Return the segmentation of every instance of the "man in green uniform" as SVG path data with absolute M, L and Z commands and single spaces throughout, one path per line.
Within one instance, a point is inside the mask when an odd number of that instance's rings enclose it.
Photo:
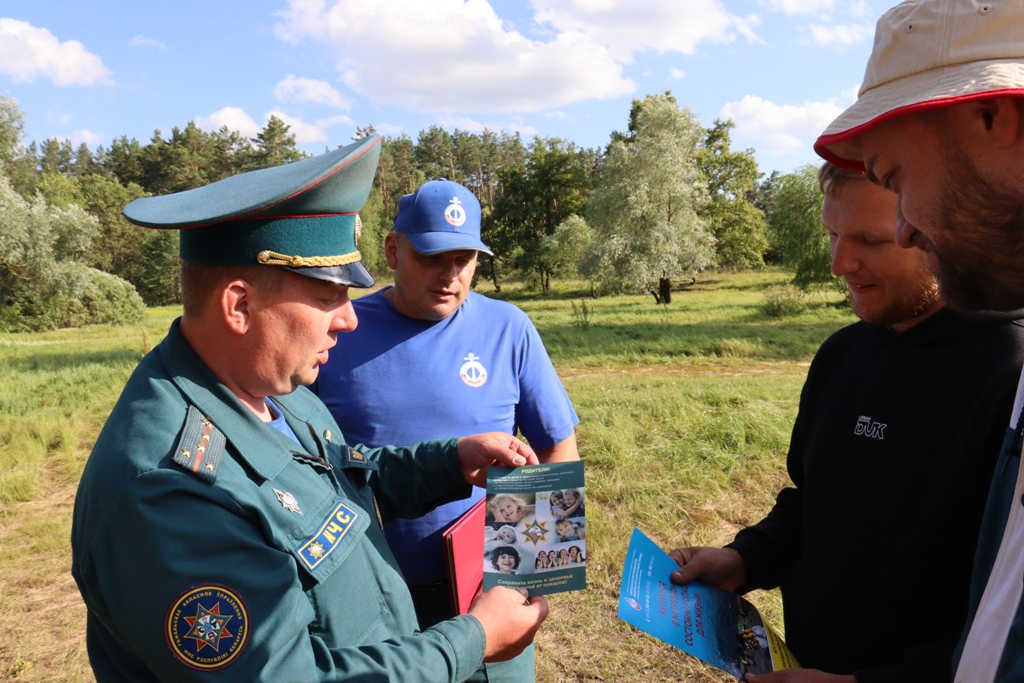
M 381 530 L 384 520 L 414 516 L 470 493 L 470 484 L 483 484 L 489 464 L 516 465 L 538 462 L 530 447 L 506 434 L 491 433 L 400 448 L 348 449 L 330 412 L 303 386 L 313 381 L 340 333 L 357 325 L 347 287 L 372 285 L 355 245 L 355 213 L 367 197 L 381 147 L 375 136 L 323 156 L 237 176 L 193 191 L 136 201 L 125 209 L 125 217 L 142 226 L 181 230 L 183 316 L 134 372 L 99 437 L 83 475 L 75 505 L 72 570 L 88 609 L 87 646 L 98 681 L 464 681 L 484 662 L 511 658 L 528 646 L 548 610 L 543 597 L 526 601 L 514 590 L 492 589 L 468 613 L 419 632 L 410 596 Z

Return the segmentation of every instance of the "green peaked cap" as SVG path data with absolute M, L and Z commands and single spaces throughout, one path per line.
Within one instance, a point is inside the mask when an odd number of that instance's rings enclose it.
M 361 262 L 357 246 L 357 215 L 371 189 L 381 149 L 381 136 L 373 135 L 326 154 L 275 167 L 237 174 L 202 187 L 168 195 L 136 199 L 124 208 L 125 219 L 147 228 L 181 230 L 180 253 L 183 260 L 215 266 L 281 266 L 307 276 L 359 287 L 371 287 L 375 282 Z

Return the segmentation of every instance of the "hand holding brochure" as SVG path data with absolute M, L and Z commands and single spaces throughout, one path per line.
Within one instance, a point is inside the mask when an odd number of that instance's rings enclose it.
M 670 574 L 680 566 L 666 553 L 638 529 L 634 529 L 623 568 L 618 617 L 643 631 L 742 680 L 744 673 L 761 674 L 799 666 L 781 638 L 750 603 L 734 593 L 696 582 L 681 586 L 671 583 Z
M 586 531 L 584 473 L 584 462 L 576 461 L 507 468 L 492 467 L 488 470 L 486 514 L 484 529 L 483 590 L 499 585 L 514 588 L 526 588 L 531 596 L 578 590 L 586 587 Z

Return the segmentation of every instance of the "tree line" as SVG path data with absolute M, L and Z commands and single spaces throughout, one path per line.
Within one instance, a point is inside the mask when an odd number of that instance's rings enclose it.
M 776 173 L 764 179 L 751 150 L 732 149 L 731 122 L 718 120 L 706 128 L 668 92 L 634 100 L 625 132 L 613 132 L 605 149 L 583 148 L 565 139 L 537 136 L 525 143 L 519 134 L 486 130 L 478 133 L 432 125 L 413 138 L 405 134 L 385 137 L 373 188 L 361 214 L 363 226 L 359 247 L 368 268 L 377 275 L 388 273 L 383 253 L 384 237 L 392 227 L 399 199 L 430 179 L 442 177 L 464 184 L 479 200 L 483 210 L 482 239 L 495 253 L 482 259 L 479 274 L 499 288 L 511 278 L 521 278 L 546 290 L 554 277 L 585 278 L 600 292 L 650 292 L 660 301 L 667 281 L 690 277 L 709 267 L 752 268 L 773 260 L 790 263 L 809 235 L 789 229 L 791 185 L 809 192 L 812 214 L 815 190 Z M 157 129 L 147 143 L 123 136 L 96 148 L 55 138 L 25 144 L 22 112 L 13 97 L 0 96 L 0 268 L 0 329 L 29 329 L 95 322 L 113 322 L 109 311 L 98 303 L 106 297 L 131 310 L 116 320 L 141 316 L 141 306 L 177 303 L 177 231 L 144 230 L 125 221 L 120 211 L 134 198 L 192 189 L 240 172 L 284 164 L 304 157 L 287 125 L 273 116 L 253 139 L 227 129 L 206 132 L 192 122 L 165 135 Z M 78 314 L 59 316 L 45 302 L 62 302 L 61 308 Z M 355 139 L 375 133 L 370 125 L 356 130 Z M 32 215 L 37 227 L 26 231 L 27 215 Z M 75 248 L 65 248 L 72 233 Z M 70 267 L 78 279 L 65 276 Z

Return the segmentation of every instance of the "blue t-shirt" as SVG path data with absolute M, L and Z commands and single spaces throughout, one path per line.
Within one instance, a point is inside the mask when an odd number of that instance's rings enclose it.
M 318 394 L 338 422 L 347 443 L 370 446 L 409 445 L 422 441 L 470 435 L 486 431 L 521 432 L 534 448 L 549 448 L 571 436 L 579 420 L 538 335 L 527 315 L 513 305 L 471 292 L 454 314 L 440 321 L 415 320 L 398 313 L 380 292 L 353 301 L 359 322 L 356 331 L 341 335 L 311 389 Z M 478 488 L 469 499 L 446 504 L 418 519 L 394 521 L 386 526 L 387 539 L 409 583 L 417 586 L 446 579 L 442 531 L 484 495 Z
M 271 413 L 272 419 L 267 425 L 277 430 L 297 443 L 301 445 L 295 433 L 287 423 L 283 415 L 280 410 L 272 400 L 265 399 L 266 404 Z

